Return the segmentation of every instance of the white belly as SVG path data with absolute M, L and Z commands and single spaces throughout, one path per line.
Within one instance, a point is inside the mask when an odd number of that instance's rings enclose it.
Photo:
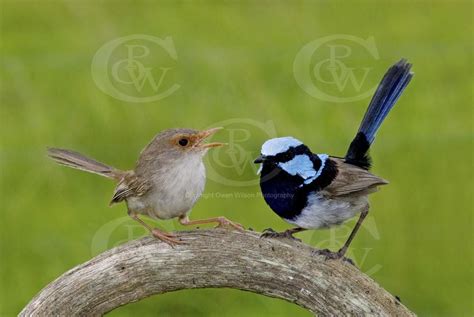
M 201 160 L 197 160 L 194 165 L 190 161 L 174 165 L 172 170 L 168 169 L 165 173 L 157 173 L 153 179 L 153 187 L 148 193 L 140 197 L 130 197 L 127 201 L 129 208 L 135 212 L 148 215 L 153 218 L 164 219 L 169 219 L 185 215 L 189 212 L 201 195 L 205 186 L 205 169 Z
M 324 197 L 320 194 L 314 193 L 315 194 L 310 194 L 307 207 L 302 210 L 301 214 L 291 220 L 285 220 L 288 222 L 296 225 L 302 228 L 309 229 L 328 228 L 342 223 L 352 218 L 357 214 L 366 208 L 368 208 L 368 201 L 367 196 L 351 197 L 339 197 L 336 199 L 329 199 Z

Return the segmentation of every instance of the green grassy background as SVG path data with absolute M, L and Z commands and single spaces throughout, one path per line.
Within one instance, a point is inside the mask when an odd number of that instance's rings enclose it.
M 473 214 L 472 37 L 472 3 L 467 1 L 342 1 L 237 3 L 200 2 L 104 1 L 1 1 L 1 212 L 1 260 L 0 315 L 13 316 L 46 284 L 70 268 L 88 259 L 103 249 L 145 233 L 126 218 L 125 206 L 106 207 L 114 185 L 105 179 L 56 166 L 45 157 L 45 147 L 53 145 L 75 149 L 120 168 L 132 168 L 140 149 L 160 130 L 171 127 L 205 128 L 235 118 L 229 126 L 246 130 L 252 137 L 240 143 L 242 171 L 224 165 L 232 162 L 230 152 L 217 152 L 206 161 L 216 174 L 237 183 L 207 182 L 206 195 L 193 209 L 192 219 L 222 214 L 256 230 L 267 228 L 284 229 L 290 227 L 271 212 L 260 197 L 238 198 L 235 193 L 258 194 L 258 185 L 237 186 L 243 182 L 255 180 L 254 171 L 245 161 L 258 153 L 259 147 L 273 126 L 277 135 L 293 135 L 302 139 L 316 152 L 343 155 L 358 126 L 369 99 L 346 103 L 329 102 L 311 97 L 298 86 L 291 71 L 295 55 L 307 42 L 332 34 L 349 34 L 363 38 L 374 37 L 380 58 L 374 59 L 353 43 L 354 53 L 346 60 L 351 66 L 371 67 L 364 89 L 376 84 L 387 67 L 402 56 L 413 62 L 416 76 L 381 130 L 373 148 L 374 172 L 392 182 L 372 198 L 372 211 L 365 227 L 355 239 L 350 254 L 366 272 L 418 314 L 426 316 L 473 316 Z M 173 69 L 163 85 L 178 83 L 182 87 L 169 97 L 155 102 L 141 104 L 125 102 L 110 97 L 98 89 L 91 77 L 91 58 L 105 42 L 131 34 L 147 34 L 162 38 L 172 36 L 179 59 L 174 62 L 159 54 L 151 56 L 154 65 L 172 65 Z M 177 316 L 309 316 L 306 312 L 289 303 L 235 290 L 213 289 L 176 292 L 155 297 L 115 310 L 111 316 L 144 315 Z M 336 248 L 343 241 L 353 221 L 339 229 L 300 234 L 304 241 L 316 246 Z M 181 228 L 174 222 L 161 222 L 160 226 L 170 229 Z M 327 87 L 330 92 L 346 97 L 351 91 L 338 92 Z M 103 226 L 112 221 L 113 232 L 107 233 Z M 230 137 L 225 130 L 214 139 Z M 255 124 L 269 123 L 263 131 Z

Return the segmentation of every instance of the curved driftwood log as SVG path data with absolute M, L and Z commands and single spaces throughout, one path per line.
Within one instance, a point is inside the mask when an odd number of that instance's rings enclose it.
M 315 249 L 293 240 L 260 239 L 258 232 L 239 232 L 215 229 L 179 232 L 179 237 L 187 243 L 173 248 L 151 237 L 134 240 L 105 252 L 65 273 L 47 286 L 22 310 L 20 316 L 49 316 L 94 315 L 103 314 L 123 305 L 154 295 L 183 289 L 202 288 L 233 288 L 287 300 L 307 309 L 315 314 L 328 315 L 363 315 L 410 316 L 414 315 L 392 295 L 386 291 L 348 262 L 329 260 L 314 254 Z

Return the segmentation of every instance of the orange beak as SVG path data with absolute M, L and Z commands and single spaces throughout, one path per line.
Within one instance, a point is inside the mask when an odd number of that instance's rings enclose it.
M 202 148 L 211 148 L 226 145 L 226 143 L 215 142 L 209 143 L 201 143 L 202 141 L 210 136 L 223 129 L 223 127 L 215 127 L 217 128 L 213 128 L 206 130 L 201 131 L 196 134 L 197 140 L 197 142 L 195 146 Z

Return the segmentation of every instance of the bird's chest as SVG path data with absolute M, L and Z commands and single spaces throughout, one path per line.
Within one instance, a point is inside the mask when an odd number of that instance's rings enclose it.
M 205 168 L 202 161 L 196 162 L 189 161 L 176 164 L 172 167 L 165 170 L 153 177 L 153 188 L 148 197 L 148 212 L 152 216 L 162 219 L 169 219 L 187 214 L 202 194 L 205 186 Z
M 291 219 L 298 215 L 307 204 L 307 193 L 304 187 L 302 187 L 303 182 L 301 177 L 293 176 L 283 172 L 277 168 L 272 168 L 264 166 L 261 173 L 260 186 L 264 199 L 271 209 L 281 217 L 287 219 Z

